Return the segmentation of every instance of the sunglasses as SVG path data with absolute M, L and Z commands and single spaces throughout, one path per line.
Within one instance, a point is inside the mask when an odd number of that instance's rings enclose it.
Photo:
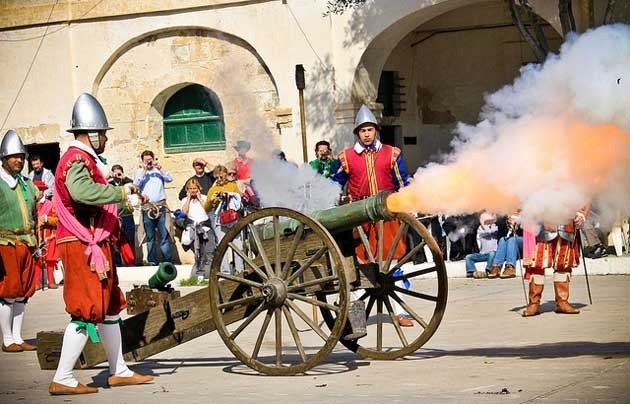
M 227 172 L 227 175 L 230 176 L 236 175 L 236 172 Z

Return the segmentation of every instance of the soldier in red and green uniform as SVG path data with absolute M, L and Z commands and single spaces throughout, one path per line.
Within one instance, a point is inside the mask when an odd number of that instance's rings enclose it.
M 119 287 L 113 252 L 112 238 L 116 238 L 119 231 L 117 204 L 124 202 L 128 192 L 137 192 L 137 188 L 131 184 L 120 188 L 109 184 L 97 164 L 108 140 L 106 133 L 110 128 L 100 103 L 90 94 L 82 93 L 74 104 L 71 133 L 76 137 L 59 161 L 55 177 L 55 206 L 59 219 L 57 231 L 57 246 L 65 269 L 64 284 L 64 298 L 66 309 L 72 319 L 65 331 L 59 365 L 49 388 L 50 394 L 57 395 L 97 393 L 97 388 L 84 386 L 74 377 L 73 368 L 89 337 L 94 342 L 101 341 L 106 353 L 109 365 L 108 385 L 112 387 L 139 384 L 151 381 L 153 377 L 136 374 L 128 368 L 123 358 L 119 313 L 126 308 L 126 301 Z
M 36 227 L 36 203 L 40 194 L 30 179 L 21 175 L 25 161 L 26 153 L 23 143 L 16 132 L 9 130 L 4 136 L 0 145 L 0 156 L 2 163 L 0 170 L 0 237 L 0 328 L 3 338 L 2 351 L 11 352 L 34 351 L 36 347 L 24 341 L 21 335 L 26 301 L 34 294 L 37 284 L 37 264 L 33 256 L 37 252 Z
M 409 184 L 408 174 L 399 148 L 381 143 L 378 137 L 378 124 L 376 118 L 367 106 L 363 105 L 357 114 L 353 131 L 358 139 L 353 146 L 342 151 L 337 157 L 339 161 L 332 179 L 343 187 L 347 185 L 348 195 L 351 201 L 360 200 L 375 195 L 380 191 L 396 192 L 402 187 Z M 400 225 L 398 220 L 383 222 L 383 246 L 391 246 Z M 368 223 L 363 226 L 369 240 L 372 256 L 376 256 L 376 236 L 378 232 L 375 223 Z M 398 303 L 394 301 L 393 306 L 399 325 L 410 328 L 413 324 Z M 355 247 L 355 255 L 361 263 L 369 263 L 369 257 L 362 243 Z M 402 241 L 397 244 L 392 256 L 394 263 L 405 254 L 406 245 Z M 388 256 L 389 252 L 386 247 L 383 255 Z

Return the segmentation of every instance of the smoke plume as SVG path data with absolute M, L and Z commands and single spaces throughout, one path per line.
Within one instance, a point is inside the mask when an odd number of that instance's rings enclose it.
M 293 163 L 274 159 L 269 160 L 256 160 L 252 168 L 252 184 L 261 201 L 262 207 L 286 207 L 306 214 L 334 206 L 339 197 L 341 189 L 339 185 L 320 175 L 307 164 L 299 167 Z
M 479 124 L 472 126 L 459 123 L 452 153 L 441 163 L 432 163 L 417 170 L 410 185 L 388 200 L 388 208 L 397 211 L 456 214 L 475 212 L 483 209 L 506 214 L 520 208 L 523 219 L 529 222 L 567 223 L 583 205 L 594 203 L 610 222 L 630 215 L 630 25 L 617 24 L 600 27 L 580 35 L 569 36 L 557 55 L 550 55 L 543 65 L 526 65 L 513 83 L 486 97 Z

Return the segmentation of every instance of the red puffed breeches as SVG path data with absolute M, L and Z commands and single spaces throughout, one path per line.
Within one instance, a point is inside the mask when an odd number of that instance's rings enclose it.
M 554 272 L 571 272 L 573 268 L 579 266 L 579 250 L 578 239 L 571 242 L 558 237 L 548 242 L 537 242 L 536 245 L 532 265 L 527 269 L 529 273 L 533 274 L 544 275 L 545 268 L 554 268 Z
M 0 298 L 10 298 L 31 297 L 35 292 L 37 284 L 37 277 L 39 266 L 36 261 L 32 256 L 33 250 L 25 244 L 19 241 L 15 241 L 15 245 L 0 245 Z
M 58 244 L 59 253 L 64 265 L 64 299 L 66 306 L 66 310 L 73 318 L 92 323 L 102 323 L 106 315 L 117 315 L 126 308 L 126 300 L 118 284 L 117 272 L 112 257 L 112 246 L 108 240 L 100 244 L 111 268 L 107 273 L 108 277 L 101 281 L 96 273 L 89 267 L 88 257 L 85 253 L 86 245 L 80 241 L 76 240 Z

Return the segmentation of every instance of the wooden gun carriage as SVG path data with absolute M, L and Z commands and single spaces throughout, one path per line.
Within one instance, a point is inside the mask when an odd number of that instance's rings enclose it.
M 209 286 L 181 297 L 171 292 L 152 301 L 154 307 L 125 319 L 122 324 L 123 352 L 127 360 L 140 360 L 216 330 L 230 351 L 244 364 L 262 373 L 272 375 L 292 375 L 308 371 L 327 357 L 338 342 L 365 358 L 391 360 L 413 353 L 428 341 L 438 328 L 445 310 L 447 297 L 447 276 L 442 254 L 427 228 L 412 214 L 392 213 L 386 208 L 388 193 L 380 193 L 370 198 L 306 215 L 290 209 L 273 207 L 259 210 L 243 217 L 229 230 L 217 248 L 212 262 Z M 42 369 L 56 369 L 61 345 L 62 332 L 39 332 L 38 337 L 38 358 Z M 367 335 L 360 339 L 344 338 L 352 331 L 347 322 L 350 302 L 355 300 L 364 301 Z M 89 367 L 107 360 L 100 344 L 88 344 L 76 366 Z M 384 223 L 395 219 L 400 225 L 392 240 L 386 245 L 383 238 Z M 399 304 L 413 321 L 414 327 L 401 327 L 396 319 L 395 303 Z M 377 245 L 375 254 L 367 247 L 367 262 L 359 262 L 354 253 L 356 244 L 368 245 Z M 403 245 L 405 253 L 400 259 L 393 259 L 394 246 Z M 375 226 L 375 237 L 370 241 L 365 226 Z M 221 272 L 222 263 L 231 265 L 231 273 Z M 416 264 L 419 255 L 425 263 Z M 323 321 L 317 321 L 319 311 Z

